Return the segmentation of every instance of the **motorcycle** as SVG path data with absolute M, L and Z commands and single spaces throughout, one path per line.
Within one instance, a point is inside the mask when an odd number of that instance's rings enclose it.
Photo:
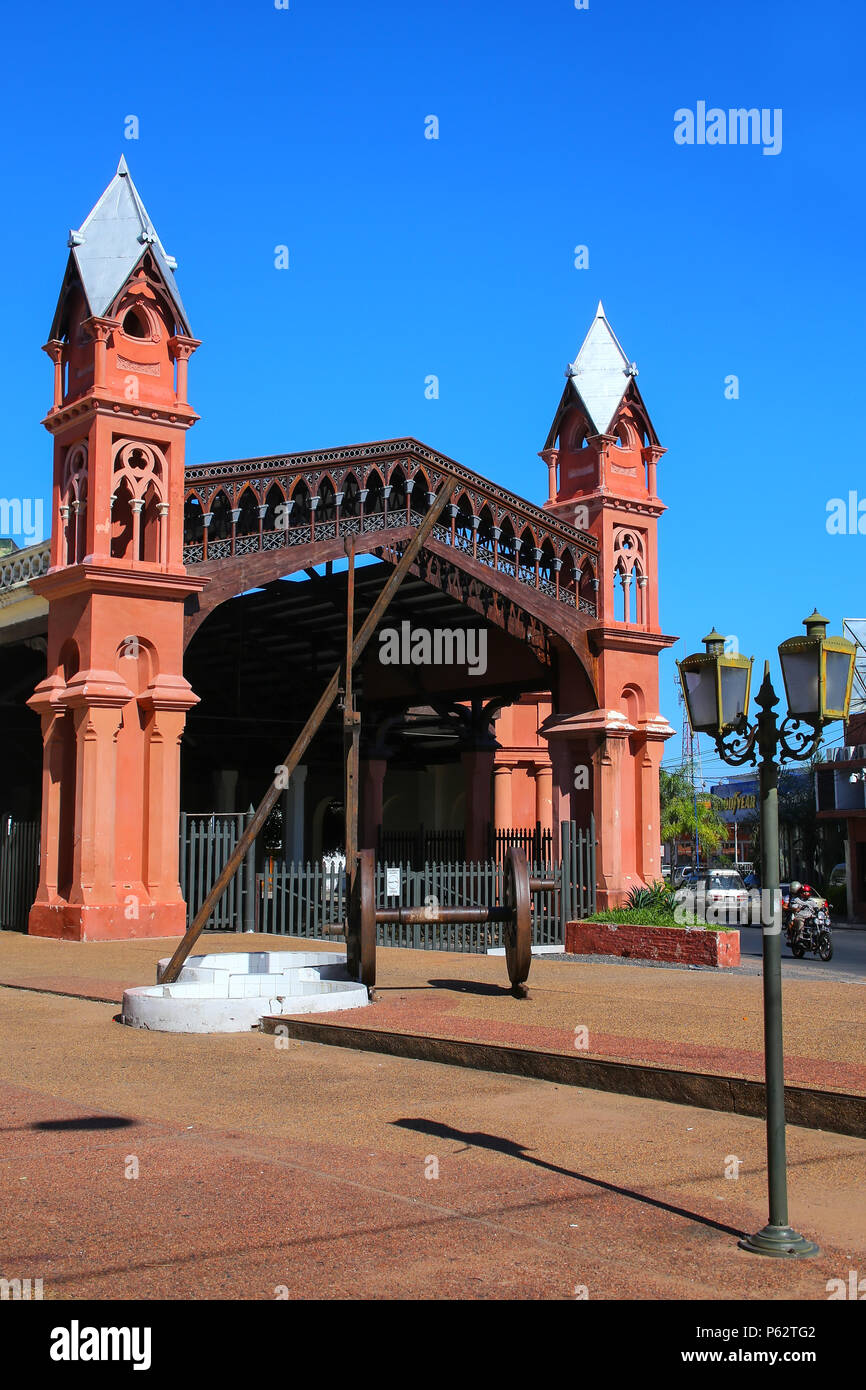
M 786 940 L 795 958 L 802 959 L 808 951 L 817 955 L 825 963 L 833 957 L 832 933 L 829 910 L 826 903 L 816 905 L 814 900 L 806 904 L 795 919 L 788 907 L 786 927 Z

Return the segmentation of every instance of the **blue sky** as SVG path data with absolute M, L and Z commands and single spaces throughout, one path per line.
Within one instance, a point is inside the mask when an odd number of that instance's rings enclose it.
M 5 157 L 1 215 L 6 329 L 1 345 L 6 434 L 0 462 L 0 496 L 48 495 L 52 444 L 39 423 L 50 401 L 51 365 L 42 353 L 65 263 L 67 229 L 80 224 L 124 156 L 178 272 L 178 283 L 202 346 L 191 364 L 191 399 L 203 417 L 187 441 L 191 463 L 410 434 L 540 502 L 547 472 L 538 458 L 572 358 L 602 297 L 614 330 L 640 370 L 640 385 L 667 454 L 660 465 L 662 626 L 690 652 L 713 623 L 762 661 L 816 604 L 839 630 L 842 618 L 866 614 L 863 576 L 866 536 L 826 534 L 827 501 L 855 491 L 866 500 L 863 423 L 863 10 L 853 2 L 694 5 L 694 1 L 594 0 L 582 11 L 570 0 L 447 0 L 433 5 L 391 0 L 291 0 L 288 12 L 268 3 L 178 3 L 165 11 L 97 2 L 82 6 L 51 3 L 8 11 L 0 115 Z M 674 111 L 706 106 L 782 109 L 782 148 L 675 144 Z M 661 707 L 679 730 L 671 654 L 663 657 Z M 274 246 L 289 245 L 290 270 L 274 269 Z M 573 268 L 575 245 L 589 246 L 589 269 Z M 439 376 L 440 399 L 424 399 L 425 376 Z M 425 116 L 439 117 L 440 139 L 424 139 Z M 725 377 L 739 377 L 739 400 L 725 400 Z M 126 116 L 138 116 L 139 139 L 124 139 Z

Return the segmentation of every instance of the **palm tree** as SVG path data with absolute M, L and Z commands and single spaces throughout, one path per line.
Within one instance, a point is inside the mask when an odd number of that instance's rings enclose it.
M 718 813 L 716 797 L 702 791 L 696 795 L 688 769 L 680 768 L 672 771 L 660 770 L 661 840 L 675 842 L 682 838 L 695 839 L 695 810 L 697 805 L 697 836 L 706 853 L 711 854 L 721 846 L 727 837 L 727 828 Z

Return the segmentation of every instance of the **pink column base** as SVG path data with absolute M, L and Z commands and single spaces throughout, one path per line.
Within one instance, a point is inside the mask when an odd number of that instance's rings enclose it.
M 73 941 L 119 940 L 174 937 L 182 936 L 186 929 L 186 906 L 182 901 L 173 903 L 141 903 L 137 920 L 125 917 L 125 908 L 122 903 L 94 905 L 60 903 L 49 905 L 37 903 L 31 908 L 28 924 L 28 935 Z

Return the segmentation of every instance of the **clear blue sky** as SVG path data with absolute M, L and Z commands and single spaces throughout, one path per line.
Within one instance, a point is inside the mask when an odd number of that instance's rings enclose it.
M 660 467 L 662 626 L 689 652 L 713 623 L 763 660 L 816 604 L 833 620 L 866 614 L 863 580 L 866 536 L 826 534 L 827 500 L 865 489 L 862 349 L 864 314 L 863 7 L 854 0 L 786 3 L 596 0 L 579 12 L 571 0 L 366 0 L 291 0 L 288 12 L 265 0 L 149 6 L 51 3 L 11 8 L 4 21 L 2 234 L 6 331 L 0 344 L 6 430 L 0 465 L 0 496 L 49 495 L 51 442 L 38 423 L 50 401 L 51 365 L 43 354 L 73 226 L 79 226 L 124 155 L 167 250 L 179 259 L 178 282 L 201 346 L 191 366 L 191 399 L 203 418 L 187 440 L 189 461 L 320 447 L 409 433 L 528 497 L 543 500 L 546 472 L 538 457 L 571 360 L 601 298 L 624 348 L 640 367 L 640 385 L 667 453 Z M 706 106 L 783 109 L 782 148 L 675 144 L 674 111 Z M 670 653 L 662 661 L 662 709 L 679 729 Z M 590 269 L 574 269 L 573 247 L 588 245 Z M 276 245 L 289 245 L 290 270 L 274 269 Z M 439 117 L 439 141 L 424 139 L 425 116 Z M 440 399 L 425 400 L 426 375 L 440 377 Z M 725 377 L 739 377 L 739 400 L 725 400 Z M 126 116 L 139 117 L 139 139 L 124 139 Z

